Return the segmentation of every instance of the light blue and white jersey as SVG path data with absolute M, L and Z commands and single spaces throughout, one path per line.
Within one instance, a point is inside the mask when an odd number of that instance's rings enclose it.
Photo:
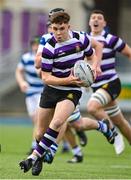
M 93 54 L 93 50 L 91 47 L 90 41 L 88 37 L 84 34 L 79 33 L 74 31 L 69 31 L 71 39 L 68 40 L 64 42 L 58 43 L 53 35 L 45 45 L 42 54 L 42 70 L 47 72 L 51 72 L 53 76 L 55 76 L 61 78 L 67 77 L 70 75 L 71 71 L 72 68 L 77 61 L 80 60 L 84 59 L 85 56 L 90 56 Z M 81 91 L 80 88 L 80 87 L 74 85 L 70 85 L 66 86 L 51 86 L 58 89 L 67 90 L 77 90 Z
M 105 84 L 106 84 L 118 78 L 118 75 L 115 68 L 116 62 L 116 52 L 121 52 L 125 46 L 125 42 L 120 38 L 111 34 L 108 33 L 104 31 L 102 31 L 101 35 L 95 36 L 90 36 L 92 37 L 96 40 L 97 40 L 102 43 L 103 43 L 103 54 L 102 58 L 101 65 L 102 74 L 96 78 L 96 79 L 92 86 L 94 88 L 98 88 Z
M 45 34 L 41 37 L 40 41 L 37 52 L 37 53 L 41 52 L 40 53 L 42 52 L 45 45 L 47 41 L 51 38 L 53 34 L 51 33 L 47 33 L 49 34 Z
M 23 55 L 22 56 L 22 57 L 19 63 L 18 62 L 18 67 L 24 70 L 25 75 L 25 79 L 28 83 L 29 84 L 29 88 L 27 90 L 26 95 L 29 96 L 30 96 L 37 93 L 41 93 L 43 89 L 44 85 L 42 81 L 38 75 L 35 68 L 34 64 L 35 54 L 31 52 L 28 52 Z

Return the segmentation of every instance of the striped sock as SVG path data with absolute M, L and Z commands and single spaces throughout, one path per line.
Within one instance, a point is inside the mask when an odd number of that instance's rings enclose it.
M 78 145 L 76 146 L 73 148 L 72 147 L 72 151 L 73 155 L 77 155 L 82 156 L 82 152 L 80 147 Z
M 49 149 L 50 146 L 55 142 L 58 135 L 58 134 L 59 133 L 54 130 L 50 128 L 49 127 L 41 140 L 37 146 L 35 150 L 36 154 L 40 157 L 44 154 L 45 150 Z
M 58 144 L 54 143 L 53 143 L 50 148 L 51 153 L 54 158 L 55 153 L 56 153 L 58 148 Z
M 98 126 L 97 130 L 103 133 L 107 133 L 107 126 L 104 122 L 100 121 L 98 121 Z
M 35 149 L 37 145 L 37 144 L 36 140 L 33 140 L 32 143 L 32 149 Z

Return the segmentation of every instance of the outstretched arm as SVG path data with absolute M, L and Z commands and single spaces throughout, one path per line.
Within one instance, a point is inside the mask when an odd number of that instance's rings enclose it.
M 131 47 L 126 44 L 124 48 L 121 52 L 122 54 L 129 58 L 130 61 L 131 59 Z

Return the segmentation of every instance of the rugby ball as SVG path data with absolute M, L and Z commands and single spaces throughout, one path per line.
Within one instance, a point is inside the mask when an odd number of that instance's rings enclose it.
M 83 81 L 84 85 L 84 86 L 89 87 L 93 84 L 94 80 L 94 74 L 90 64 L 83 60 L 80 60 L 76 62 L 74 66 L 74 70 L 73 73 L 74 71 L 74 76 L 78 77 L 79 79 Z

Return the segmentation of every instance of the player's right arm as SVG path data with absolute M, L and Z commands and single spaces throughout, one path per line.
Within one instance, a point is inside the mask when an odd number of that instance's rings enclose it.
M 102 57 L 103 44 L 92 38 L 91 37 L 91 41 L 92 49 L 93 47 L 95 49 L 95 53 L 99 61 L 100 64 Z
M 21 63 L 22 62 L 20 62 L 17 67 L 16 70 L 15 74 L 17 82 L 19 86 L 21 91 L 25 93 L 26 92 L 29 85 L 28 84 L 24 77 L 24 73 L 25 73 L 24 69 Z
M 87 60 L 87 61 L 90 60 L 91 60 L 92 67 L 94 74 L 95 78 L 101 74 L 100 61 L 101 61 L 100 56 L 98 57 L 97 58 L 96 51 L 93 51 L 92 42 L 90 37 L 86 34 L 85 33 L 84 40 L 85 48 L 84 52 L 85 51 L 84 53 Z M 99 54 L 102 54 L 102 48 L 100 48 Z M 96 46 L 96 42 L 94 42 L 94 46 Z M 98 45 L 99 47 L 99 44 Z
M 127 57 L 128 57 L 129 60 L 131 60 L 131 47 L 130 46 L 126 44 L 124 48 L 121 52 L 121 53 Z
M 16 79 L 19 86 L 21 90 L 21 91 L 25 93 L 28 87 L 28 83 L 25 81 L 24 76 L 24 70 L 18 67 L 16 69 Z
M 45 38 L 42 36 L 40 40 L 40 44 L 39 44 L 37 52 L 35 58 L 35 68 L 39 69 L 40 67 L 41 69 L 41 63 L 42 53 L 45 43 Z

